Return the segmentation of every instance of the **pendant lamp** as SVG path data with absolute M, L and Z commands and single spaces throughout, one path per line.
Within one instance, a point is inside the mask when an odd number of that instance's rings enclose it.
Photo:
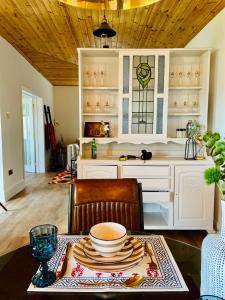
M 111 28 L 107 22 L 107 20 L 104 13 L 104 15 L 103 19 L 99 28 L 93 31 L 93 35 L 100 38 L 101 47 L 105 48 L 109 48 L 110 41 L 112 37 L 116 35 L 116 31 L 115 31 Z

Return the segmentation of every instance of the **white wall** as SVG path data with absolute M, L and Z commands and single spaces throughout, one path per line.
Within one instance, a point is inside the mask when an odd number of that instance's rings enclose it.
M 210 92 L 209 99 L 210 103 L 209 112 L 209 127 L 213 130 L 219 131 L 225 137 L 225 123 L 224 119 L 225 109 L 225 31 L 223 30 L 225 27 L 225 8 L 194 38 L 187 46 L 188 48 L 207 47 L 212 48 L 211 62 L 210 81 Z
M 215 131 L 220 132 L 222 137 L 225 137 L 225 29 L 225 9 L 224 9 L 187 45 L 188 48 L 208 47 L 212 48 L 211 63 L 210 82 L 209 105 L 209 128 Z M 215 207 L 215 223 L 218 228 L 218 219 L 220 219 L 220 196 L 217 190 L 216 196 Z
M 0 201 L 7 200 L 22 189 L 24 188 L 24 177 L 23 154 L 23 143 L 22 120 L 22 106 L 21 95 L 22 87 L 24 87 L 43 99 L 44 103 L 50 106 L 52 111 L 53 101 L 53 86 L 21 56 L 7 41 L 0 37 L 0 105 L 1 133 L 2 137 L 0 141 L 0 148 L 2 144 L 2 160 L 0 159 L 0 164 L 2 161 L 4 165 L 0 165 L 0 189 L 3 185 L 3 189 L 0 194 L 1 198 Z M 9 169 L 13 169 L 13 175 L 9 176 L 8 171 Z M 7 119 L 7 111 L 11 115 Z
M 78 87 L 74 86 L 55 86 L 54 89 L 54 109 L 55 123 L 56 121 L 55 128 L 56 136 L 57 140 L 60 140 L 62 135 L 65 144 L 74 143 L 79 136 L 79 121 L 78 119 L 79 115 L 78 92 Z

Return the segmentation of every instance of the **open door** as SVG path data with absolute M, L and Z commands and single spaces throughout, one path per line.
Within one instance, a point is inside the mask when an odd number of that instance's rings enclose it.
M 34 119 L 34 103 L 33 96 L 23 91 L 22 94 L 23 119 L 23 128 L 24 150 L 24 164 L 25 172 L 36 172 L 36 166 L 35 168 L 36 163 L 35 154 L 35 140 Z

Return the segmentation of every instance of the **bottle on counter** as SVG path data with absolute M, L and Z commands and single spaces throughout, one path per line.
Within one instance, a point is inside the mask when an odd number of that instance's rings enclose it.
M 95 138 L 93 138 L 91 146 L 91 157 L 92 159 L 96 159 L 97 157 L 97 147 Z

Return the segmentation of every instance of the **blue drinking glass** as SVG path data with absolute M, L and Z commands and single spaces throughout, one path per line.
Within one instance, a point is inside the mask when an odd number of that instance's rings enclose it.
M 32 277 L 32 283 L 37 287 L 45 287 L 50 285 L 56 280 L 56 276 L 54 272 L 50 271 L 48 268 L 47 262 L 52 258 L 56 251 L 57 247 L 57 237 L 58 229 L 55 225 L 47 224 L 39 225 L 35 227 L 30 230 L 30 241 L 31 253 L 34 258 L 40 262 L 39 272 Z

